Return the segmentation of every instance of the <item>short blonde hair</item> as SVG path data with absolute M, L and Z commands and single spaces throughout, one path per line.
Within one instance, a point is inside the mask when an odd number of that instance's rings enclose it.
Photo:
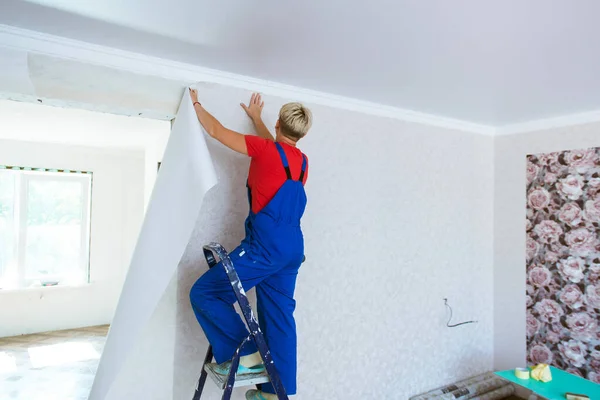
M 279 113 L 280 131 L 286 136 L 297 141 L 305 136 L 312 125 L 312 114 L 310 110 L 300 103 L 294 102 L 283 105 Z

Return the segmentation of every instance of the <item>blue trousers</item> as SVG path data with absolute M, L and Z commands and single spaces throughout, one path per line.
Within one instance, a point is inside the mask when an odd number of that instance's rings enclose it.
M 242 244 L 229 255 L 246 291 L 256 287 L 258 317 L 260 326 L 265 337 L 286 392 L 290 395 L 296 394 L 297 350 L 296 326 L 293 314 L 295 309 L 294 290 L 301 259 L 285 265 L 279 265 L 246 250 Z M 202 275 L 193 286 L 190 293 L 190 299 L 195 315 L 213 348 L 215 360 L 220 363 L 230 360 L 237 348 L 249 333 L 239 314 L 235 311 L 233 304 L 237 301 L 223 266 L 219 263 Z M 241 355 L 248 355 L 257 351 L 254 342 L 250 341 L 242 350 Z M 265 384 L 260 388 L 267 393 L 275 393 L 271 384 Z

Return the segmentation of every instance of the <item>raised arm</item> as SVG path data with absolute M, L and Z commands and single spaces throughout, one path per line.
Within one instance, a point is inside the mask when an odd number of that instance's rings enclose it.
M 242 154 L 248 155 L 246 143 L 244 135 L 226 128 L 214 117 L 207 111 L 206 111 L 198 101 L 198 95 L 196 89 L 189 89 L 194 108 L 199 121 L 209 135 L 231 149 Z
M 252 121 L 254 125 L 257 135 L 261 137 L 269 140 L 274 141 L 275 139 L 266 126 L 262 120 L 261 115 L 264 104 L 262 100 L 261 95 L 257 93 L 253 93 L 248 106 L 243 103 L 240 104 Z

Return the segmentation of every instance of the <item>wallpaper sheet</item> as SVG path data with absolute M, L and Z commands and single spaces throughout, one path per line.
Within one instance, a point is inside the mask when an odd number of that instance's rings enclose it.
M 527 157 L 527 298 L 527 331 L 528 363 L 548 363 L 600 384 L 600 170 L 600 148 L 532 155 Z
M 108 336 L 89 399 L 94 400 L 105 399 L 112 385 L 119 374 L 123 365 L 141 339 L 142 333 L 149 323 L 173 276 L 188 244 L 205 195 L 217 182 L 216 175 L 208 149 L 189 96 L 186 89 L 165 152 L 162 164 L 147 210 Z

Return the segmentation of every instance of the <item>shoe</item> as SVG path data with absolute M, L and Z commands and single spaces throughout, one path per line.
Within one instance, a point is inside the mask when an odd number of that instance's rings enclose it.
M 248 391 L 247 391 L 245 395 L 246 400 L 266 400 L 266 399 L 259 390 L 252 389 Z
M 255 366 L 249 368 L 239 364 L 237 371 L 237 376 L 248 374 L 259 374 L 264 372 L 265 370 L 264 364 L 259 364 Z M 213 369 L 215 373 L 220 374 L 218 375 L 228 376 L 231 368 L 231 361 L 228 361 L 221 364 L 214 365 Z

